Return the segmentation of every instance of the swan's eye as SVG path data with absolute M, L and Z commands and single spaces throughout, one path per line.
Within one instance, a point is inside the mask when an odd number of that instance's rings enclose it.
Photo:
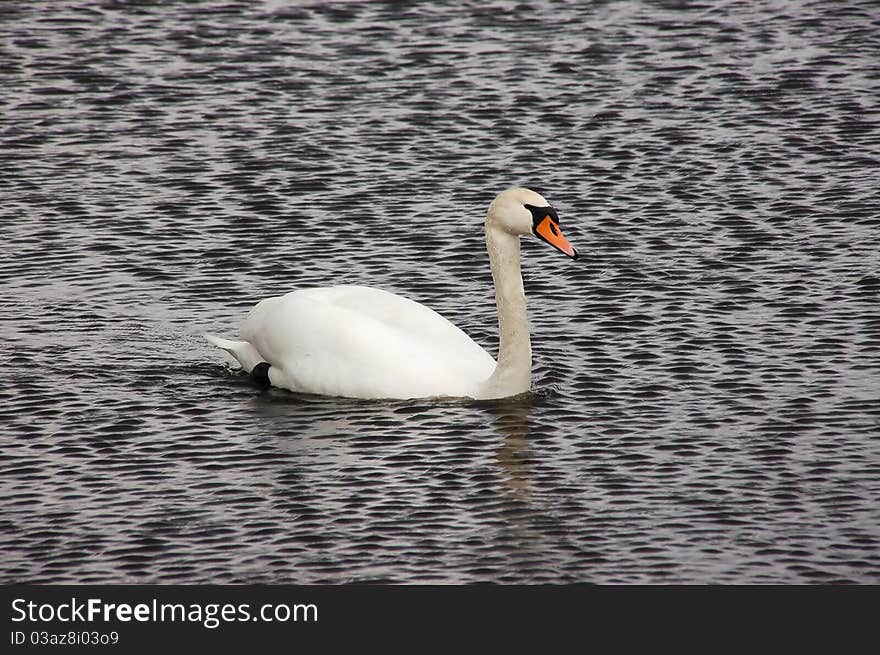
M 540 223 L 546 219 L 550 220 L 554 236 L 558 234 L 559 220 L 556 210 L 549 206 L 537 207 L 526 204 L 525 207 L 531 212 L 533 219 L 533 232 L 535 231 Z

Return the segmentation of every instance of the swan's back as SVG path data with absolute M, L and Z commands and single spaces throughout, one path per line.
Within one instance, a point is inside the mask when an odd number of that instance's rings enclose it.
M 476 386 L 490 376 L 495 367 L 495 360 L 461 330 L 430 308 L 405 298 L 376 288 L 346 285 L 302 290 L 263 300 L 252 310 L 242 329 L 242 335 L 272 367 L 273 384 L 308 393 L 367 398 L 405 398 L 447 395 L 471 396 Z

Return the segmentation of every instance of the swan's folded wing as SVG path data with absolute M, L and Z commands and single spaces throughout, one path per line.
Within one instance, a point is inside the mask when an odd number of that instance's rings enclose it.
M 282 368 L 288 388 L 306 392 L 357 397 L 378 397 L 401 398 L 440 395 L 468 395 L 474 386 L 491 375 L 495 360 L 459 329 L 437 313 L 420 304 L 384 291 L 367 287 L 331 287 L 299 291 L 262 301 L 250 314 L 241 333 L 273 366 Z

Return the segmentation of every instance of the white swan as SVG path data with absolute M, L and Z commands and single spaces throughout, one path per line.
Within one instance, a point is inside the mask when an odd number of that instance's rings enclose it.
M 497 365 L 491 355 L 453 324 L 428 307 L 380 289 L 360 286 L 337 286 L 299 290 L 260 301 L 247 318 L 241 330 L 243 342 L 205 335 L 211 343 L 227 351 L 258 381 L 298 392 L 358 398 L 468 397 L 478 399 L 504 398 L 529 391 L 531 378 L 531 348 L 520 262 L 520 235 L 532 234 L 574 259 L 579 255 L 560 231 L 557 213 L 541 195 L 527 188 L 511 188 L 498 195 L 489 207 L 485 226 L 487 247 L 495 288 L 500 340 Z

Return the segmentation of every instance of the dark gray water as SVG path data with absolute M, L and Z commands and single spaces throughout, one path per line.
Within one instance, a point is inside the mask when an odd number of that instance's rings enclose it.
M 0 388 L 2 582 L 535 582 L 744 583 L 880 582 L 880 16 L 876 3 L 338 3 L 328 6 L 281 2 L 79 2 L 0 3 L 0 263 L 3 382 Z M 538 186 L 558 209 L 567 236 L 585 256 L 575 263 L 534 241 L 523 245 L 524 269 L 535 355 L 532 397 L 508 402 L 368 402 L 304 397 L 255 387 L 199 336 L 204 330 L 231 336 L 259 298 L 314 284 L 363 283 L 398 292 L 436 308 L 494 353 L 498 334 L 481 224 L 494 194 L 516 183 Z

